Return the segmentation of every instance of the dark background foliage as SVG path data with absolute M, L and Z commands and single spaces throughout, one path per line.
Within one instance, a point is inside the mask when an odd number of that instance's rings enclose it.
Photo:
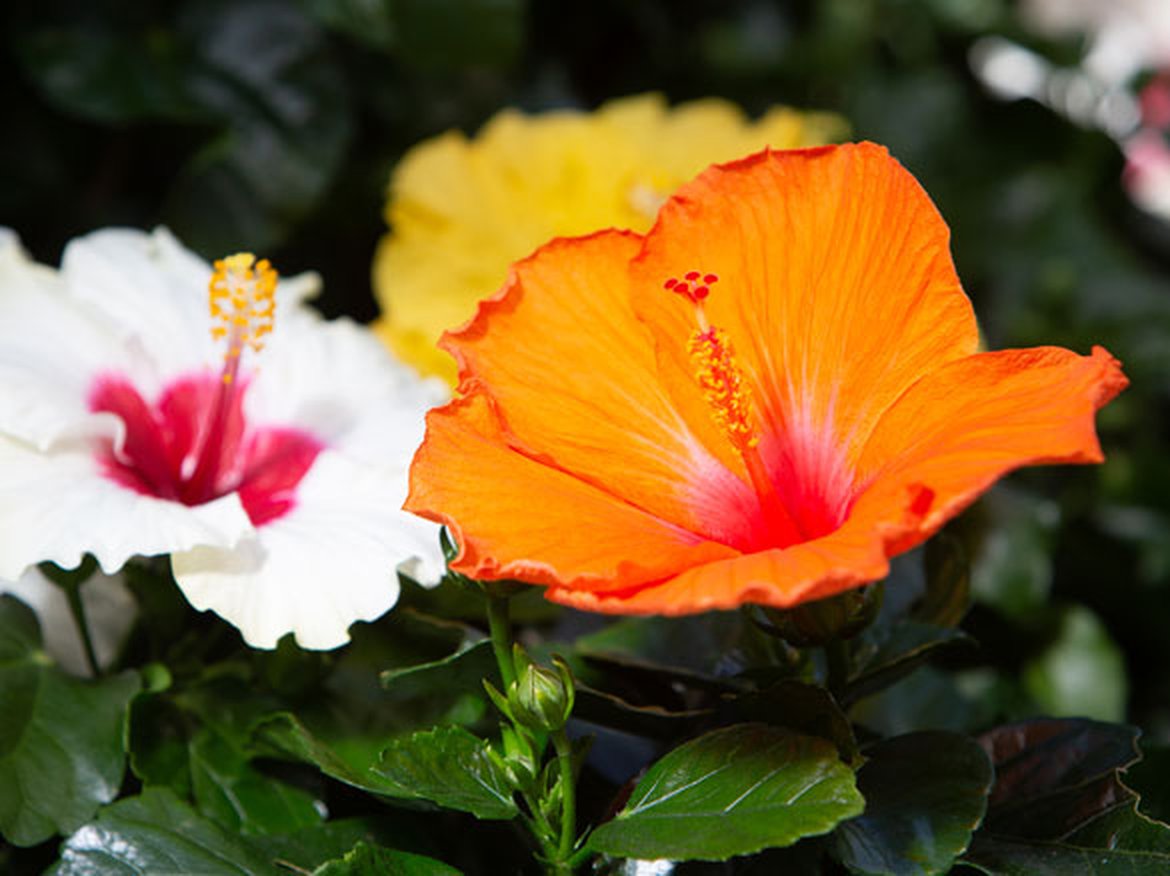
M 950 528 L 947 538 L 970 560 L 976 603 L 964 626 L 981 644 L 950 659 L 961 681 L 957 693 L 923 672 L 871 708 L 869 721 L 891 730 L 912 706 L 919 729 L 934 726 L 979 731 L 996 721 L 1044 712 L 1083 713 L 1134 722 L 1163 744 L 1170 732 L 1170 398 L 1170 229 L 1130 204 L 1120 183 L 1123 158 L 1115 141 L 1031 101 L 997 101 L 971 72 L 970 47 L 989 32 L 1019 40 L 1061 65 L 1076 64 L 1083 43 L 1042 41 L 1024 30 L 1008 0 L 652 0 L 567 3 L 554 0 L 104 0 L 45 0 L 4 5 L 0 86 L 5 112 L 0 148 L 0 224 L 13 226 L 37 258 L 55 264 L 67 239 L 104 225 L 168 226 L 206 257 L 249 248 L 270 256 L 287 274 L 313 268 L 325 277 L 324 311 L 367 319 L 375 314 L 368 277 L 390 170 L 411 144 L 455 126 L 472 134 L 498 108 L 594 107 L 610 97 L 656 89 L 674 102 L 712 95 L 733 99 L 754 115 L 774 103 L 839 111 L 858 137 L 884 143 L 918 177 L 951 225 L 955 258 L 990 348 L 1057 343 L 1083 352 L 1100 342 L 1122 360 L 1134 385 L 1099 418 L 1108 461 L 1103 467 L 1022 472 Z

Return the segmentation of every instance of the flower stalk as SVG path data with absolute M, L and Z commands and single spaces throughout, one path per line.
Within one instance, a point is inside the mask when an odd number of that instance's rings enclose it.
M 570 876 L 581 864 L 576 841 L 576 779 L 572 743 L 564 728 L 574 704 L 573 678 L 565 662 L 555 659 L 555 671 L 533 663 L 522 647 L 513 640 L 509 610 L 510 596 L 490 591 L 486 594 L 490 637 L 505 693 L 498 692 L 488 681 L 484 684 L 490 698 L 505 718 L 500 730 L 504 743 L 503 761 L 526 810 L 523 819 L 539 850 L 540 857 L 549 876 Z M 551 739 L 556 766 L 550 761 L 542 771 L 545 749 Z

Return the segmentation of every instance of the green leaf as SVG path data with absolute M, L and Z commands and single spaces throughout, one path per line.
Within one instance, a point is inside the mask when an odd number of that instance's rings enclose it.
M 322 819 L 313 796 L 305 791 L 264 775 L 250 765 L 248 756 L 223 737 L 205 729 L 198 733 L 189 745 L 191 778 L 195 801 L 201 813 L 228 829 L 245 834 L 263 834 L 288 832 L 317 825 Z
M 1145 817 L 1136 811 L 1136 797 L 1109 810 L 1066 837 L 1049 841 L 1033 840 L 993 834 L 979 834 L 962 861 L 994 876 L 1067 876 L 1071 874 L 1089 874 L 1093 876 L 1159 876 L 1170 871 L 1170 826 Z
M 438 689 L 448 694 L 454 691 L 475 692 L 481 691 L 484 678 L 500 685 L 499 673 L 490 642 L 485 639 L 472 643 L 466 643 L 450 655 L 433 662 L 397 669 L 383 671 L 379 677 L 388 694 L 395 698 L 406 699 L 431 695 Z
M 512 799 L 512 785 L 504 770 L 490 756 L 488 742 L 459 727 L 441 727 L 395 740 L 386 748 L 374 770 L 385 782 L 382 792 L 400 798 L 429 800 L 443 807 L 469 812 L 482 819 L 511 819 L 519 813 Z
M 1137 731 L 1130 727 L 1076 719 L 1043 719 L 995 728 L 979 738 L 991 757 L 997 776 L 990 798 L 986 826 L 988 832 L 1038 839 L 1058 838 L 1067 835 L 1124 798 L 1129 790 L 1120 784 L 1118 773 L 1140 758 L 1137 746 Z
M 751 659 L 756 655 L 750 651 L 750 632 L 741 614 L 733 612 L 713 612 L 699 616 L 679 617 L 623 618 L 594 633 L 579 638 L 574 645 L 576 653 L 594 663 L 611 664 L 619 670 L 633 669 L 652 671 L 694 682 L 722 680 L 759 661 Z
M 167 785 L 182 797 L 188 796 L 191 789 L 191 775 L 189 759 L 188 740 L 192 719 L 167 696 L 143 693 L 134 698 L 129 710 L 128 741 L 130 766 L 133 773 L 147 786 Z
M 573 713 L 574 718 L 591 722 L 599 725 L 654 738 L 668 739 L 677 738 L 688 731 L 695 731 L 703 721 L 712 715 L 712 709 L 674 710 L 655 705 L 636 705 L 628 702 L 619 696 L 578 682 L 576 686 L 576 700 Z
M 139 796 L 122 800 L 102 810 L 94 821 L 76 832 L 63 845 L 59 862 L 47 872 L 47 876 L 129 876 L 141 873 L 199 874 L 203 876 L 278 876 L 287 873 L 258 848 L 201 816 L 166 789 L 148 789 Z
M 3 705 L 3 718 L 0 722 L 0 833 L 14 845 L 34 845 L 58 833 L 69 833 L 89 819 L 101 804 L 113 800 L 121 784 L 125 766 L 123 739 L 128 705 L 141 684 L 137 673 L 129 672 L 101 680 L 76 680 L 53 667 L 40 649 L 40 634 L 33 611 L 10 595 L 0 597 L 0 701 Z
M 836 827 L 836 856 L 853 872 L 886 876 L 923 876 L 948 872 L 957 857 L 967 848 L 974 830 L 983 818 L 993 775 L 990 760 L 977 742 L 961 735 L 942 732 L 918 732 L 886 740 L 866 750 L 867 761 L 857 775 L 858 788 L 865 800 L 865 813 Z
M 387 783 L 364 765 L 356 764 L 345 758 L 324 742 L 314 736 L 296 717 L 289 713 L 280 713 L 258 724 L 254 730 L 254 740 L 258 745 L 267 746 L 275 753 L 291 757 L 315 765 L 327 775 L 340 781 L 363 790 L 390 795 L 397 789 L 397 785 Z
M 981 738 L 997 769 L 997 778 L 986 821 L 962 861 L 990 874 L 1055 876 L 1068 873 L 1140 875 L 1161 873 L 1170 868 L 1170 827 L 1137 811 L 1138 796 L 1120 780 L 1120 772 L 1138 760 L 1136 729 L 1084 720 L 1052 719 L 997 728 Z
M 938 649 L 972 641 L 964 632 L 948 627 L 940 627 L 911 620 L 900 620 L 888 626 L 876 625 L 866 629 L 851 645 L 853 666 L 846 691 L 842 696 L 844 706 L 887 687 L 902 678 L 924 662 Z
M 917 620 L 944 627 L 954 627 L 959 624 L 971 603 L 971 563 L 962 541 L 945 530 L 929 540 L 925 546 L 923 560 L 925 572 L 926 587 L 924 595 L 914 609 L 914 616 Z
M 1084 606 L 1068 606 L 1060 613 L 1058 636 L 1042 655 L 1025 666 L 1023 676 L 1026 689 L 1039 704 L 1044 713 L 1056 716 L 1082 716 L 1104 721 L 1117 721 L 1124 718 L 1128 689 L 1123 653 L 1098 618 Z
M 360 842 L 341 859 L 325 863 L 313 872 L 313 876 L 460 876 L 460 871 L 440 861 L 422 856 L 388 849 Z
M 651 766 L 617 816 L 595 829 L 587 844 L 592 850 L 616 856 L 647 859 L 719 860 L 791 844 L 804 837 L 826 833 L 843 820 L 859 814 L 865 806 L 850 769 L 838 759 L 835 747 L 830 742 L 759 724 L 740 724 L 714 731 L 676 748 Z
M 783 680 L 765 689 L 729 699 L 725 706 L 727 712 L 741 722 L 759 722 L 830 740 L 837 746 L 839 754 L 845 761 L 853 763 L 858 755 L 857 742 L 848 718 L 834 700 L 831 694 L 823 688 L 790 680 Z

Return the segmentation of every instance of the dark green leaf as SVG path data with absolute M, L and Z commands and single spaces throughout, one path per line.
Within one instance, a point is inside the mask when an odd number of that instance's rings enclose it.
M 134 874 L 199 874 L 203 876 L 278 876 L 287 873 L 265 854 L 243 838 L 235 835 L 199 815 L 167 789 L 148 789 L 139 796 L 122 800 L 102 810 L 94 821 L 76 832 L 63 845 L 59 861 L 46 876 L 130 876 Z
M 1142 759 L 1128 768 L 1125 773 L 1125 785 L 1140 795 L 1139 809 L 1146 816 L 1165 822 L 1170 822 L 1170 748 L 1142 744 Z
M 698 709 L 677 711 L 653 705 L 641 706 L 629 703 L 617 695 L 578 682 L 576 686 L 576 700 L 573 712 L 573 718 L 624 731 L 657 738 L 675 738 L 697 729 L 701 721 L 711 716 L 712 709 Z
M 136 697 L 130 706 L 128 733 L 130 767 L 134 774 L 147 786 L 163 785 L 171 788 L 185 798 L 190 792 L 191 776 L 188 746 L 188 735 L 191 729 L 191 718 L 166 696 L 144 693 Z
M 482 819 L 511 819 L 519 813 L 512 799 L 512 787 L 509 778 L 490 756 L 488 742 L 459 727 L 441 727 L 395 740 L 386 749 L 374 771 L 386 782 L 382 792 L 399 798 L 428 800 L 444 807 L 469 812 Z
M 902 620 L 888 626 L 880 625 L 871 627 L 857 637 L 851 645 L 853 667 L 843 699 L 844 704 L 848 704 L 888 686 L 903 677 L 925 661 L 939 648 L 972 641 L 961 631 L 946 627 L 941 627 L 910 620 Z
M 853 872 L 886 876 L 914 876 L 946 873 L 970 842 L 971 836 L 984 814 L 992 779 L 991 763 L 980 745 L 967 737 L 943 732 L 912 733 L 882 742 L 866 750 L 867 761 L 857 775 L 858 788 L 865 800 L 865 813 L 838 826 L 834 833 L 838 858 Z
M 33 845 L 59 833 L 70 833 L 92 816 L 100 804 L 112 800 L 120 787 L 125 766 L 123 739 L 128 705 L 141 684 L 136 672 L 96 681 L 75 679 L 52 667 L 40 647 L 40 636 L 34 613 L 13 597 L 3 595 L 0 599 L 0 701 L 3 705 L 3 717 L 0 721 L 0 834 L 15 845 Z
M 726 679 L 759 661 L 752 659 L 758 655 L 752 651 L 752 632 L 741 614 L 733 612 L 715 612 L 699 616 L 681 617 L 624 618 L 608 625 L 600 631 L 579 638 L 575 645 L 576 653 L 592 662 L 611 664 L 620 671 L 629 668 L 653 671 L 695 682 Z
M 925 593 L 914 609 L 914 618 L 926 623 L 947 627 L 957 626 L 970 606 L 971 598 L 970 576 L 971 572 L 970 560 L 962 541 L 944 531 L 927 542 L 924 551 L 924 561 L 926 588 Z
M 858 754 L 857 743 L 848 718 L 824 688 L 789 680 L 778 682 L 765 690 L 732 697 L 723 708 L 739 722 L 760 722 L 827 739 L 834 743 L 843 759 L 852 764 Z
M 1091 876 L 1158 876 L 1170 871 L 1170 826 L 1144 817 L 1136 811 L 1136 800 L 1132 799 L 1107 811 L 1066 837 L 1047 841 L 1021 838 L 980 832 L 962 860 L 993 876 L 1067 876 L 1071 874 L 1087 874 Z
M 435 859 L 375 846 L 362 842 L 357 845 L 341 859 L 329 862 L 313 871 L 313 876 L 459 876 L 459 871 Z
M 999 727 L 985 734 L 979 739 L 991 757 L 997 778 L 990 797 L 986 827 L 989 832 L 1038 839 L 1049 839 L 1064 836 L 1125 798 L 1129 792 L 1119 782 L 1118 772 L 1138 760 L 1137 733 L 1133 728 L 1078 719 L 1045 719 Z
M 381 683 L 389 695 L 397 699 L 408 699 L 432 694 L 437 690 L 449 694 L 455 691 L 477 692 L 482 690 L 482 681 L 486 679 L 500 685 L 499 673 L 490 642 L 485 639 L 474 643 L 465 644 L 448 656 L 430 663 L 385 671 L 380 674 Z
M 595 830 L 587 843 L 592 850 L 622 857 L 718 860 L 794 843 L 803 837 L 823 834 L 843 820 L 860 813 L 865 803 L 855 787 L 853 772 L 838 759 L 835 747 L 826 741 L 759 724 L 743 724 L 720 729 L 680 746 L 656 762 L 639 782 L 621 813 Z
M 313 797 L 305 791 L 265 775 L 250 765 L 248 757 L 224 738 L 211 731 L 203 730 L 190 742 L 190 770 L 195 801 L 201 813 L 228 829 L 245 834 L 263 834 L 288 832 L 313 826 L 323 820 Z
M 364 765 L 355 763 L 340 754 L 307 730 L 296 717 L 288 713 L 280 713 L 255 726 L 254 739 L 259 746 L 266 746 L 273 754 L 288 756 L 315 765 L 327 775 L 352 786 L 375 793 L 392 794 L 398 787 L 393 784 L 388 784 Z
M 963 860 L 990 874 L 1054 876 L 1067 873 L 1143 875 L 1166 872 L 1170 865 L 1170 828 L 1137 812 L 1137 795 L 1121 781 L 1120 772 L 1139 759 L 1134 728 L 1082 720 L 1058 720 L 1052 719 L 998 728 L 982 737 L 983 746 L 990 752 L 998 774 L 987 819 Z

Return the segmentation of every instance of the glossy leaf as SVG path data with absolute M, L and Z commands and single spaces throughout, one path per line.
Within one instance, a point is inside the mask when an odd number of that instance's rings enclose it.
M 128 705 L 141 684 L 136 672 L 95 681 L 73 678 L 54 668 L 40 648 L 40 633 L 33 611 L 10 595 L 0 599 L 0 700 L 4 712 L 0 724 L 0 834 L 15 845 L 34 845 L 58 833 L 70 833 L 90 818 L 100 805 L 113 799 L 121 784 L 125 766 L 123 737 Z
M 265 854 L 242 838 L 206 819 L 165 789 L 148 789 L 139 796 L 122 800 L 102 810 L 96 820 L 77 831 L 63 845 L 59 861 L 46 876 L 125 876 L 132 873 L 181 873 L 207 876 L 271 876 L 287 873 Z
M 938 649 L 971 641 L 962 631 L 909 620 L 900 620 L 888 626 L 877 625 L 866 630 L 852 644 L 852 669 L 843 699 L 846 705 L 889 686 L 909 673 L 924 662 Z
M 190 766 L 194 796 L 200 812 L 226 828 L 246 834 L 280 833 L 311 827 L 323 820 L 313 796 L 305 791 L 265 775 L 252 767 L 246 754 L 232 746 L 229 741 L 211 731 L 202 731 L 190 742 Z
M 981 738 L 998 770 L 986 822 L 962 860 L 988 874 L 1053 876 L 1068 873 L 1143 875 L 1166 872 L 1170 865 L 1170 827 L 1137 811 L 1138 796 L 1122 782 L 1121 772 L 1138 760 L 1137 733 L 1133 728 L 1090 721 L 1049 719 L 997 728 Z
M 466 643 L 453 653 L 437 661 L 382 672 L 379 677 L 382 684 L 388 693 L 396 698 L 408 699 L 424 695 L 431 695 L 437 690 L 449 693 L 456 691 L 472 692 L 482 690 L 482 680 L 486 678 L 496 684 L 500 684 L 498 669 L 490 643 L 486 639 L 471 643 Z
M 47 872 L 47 876 L 127 876 L 134 873 L 153 874 L 198 874 L 202 876 L 287 876 L 291 868 L 306 871 L 343 855 L 359 841 L 378 841 L 380 832 L 376 825 L 357 819 L 340 820 L 286 834 L 244 837 L 205 818 L 167 789 L 148 789 L 138 796 L 127 798 L 103 809 L 95 820 L 81 828 L 63 844 L 59 862 Z
M 612 855 L 644 859 L 719 860 L 794 843 L 801 838 L 826 833 L 841 821 L 860 813 L 865 804 L 855 785 L 852 771 L 838 759 L 835 747 L 827 741 L 760 724 L 740 724 L 714 731 L 674 749 L 653 765 L 639 781 L 625 806 L 612 820 L 597 827 L 587 843 L 592 850 Z
M 289 713 L 282 713 L 273 716 L 257 725 L 254 730 L 254 740 L 259 746 L 275 755 L 289 756 L 316 766 L 326 775 L 357 788 L 376 793 L 391 794 L 397 789 L 397 785 L 386 783 L 375 773 L 345 758 L 323 741 L 315 737 L 296 717 Z
M 996 770 L 996 782 L 990 794 L 987 832 L 1039 839 L 1063 837 L 1125 798 L 1128 791 L 1121 784 L 1117 773 L 1138 760 L 1137 733 L 1133 728 L 1077 719 L 1044 719 L 999 727 L 979 737 Z
M 313 876 L 460 876 L 460 871 L 440 861 L 422 856 L 375 846 L 362 842 L 357 845 L 341 859 L 328 862 L 313 871 Z
M 993 775 L 990 760 L 977 742 L 961 735 L 941 732 L 921 732 L 889 739 L 865 750 L 867 760 L 857 775 L 858 787 L 866 802 L 865 813 L 838 826 L 834 833 L 836 855 L 852 872 L 888 876 L 923 876 L 948 872 L 957 857 L 967 848 L 974 830 L 984 816 Z
M 764 690 L 737 696 L 726 701 L 724 711 L 740 721 L 759 722 L 830 740 L 837 746 L 840 756 L 851 764 L 858 755 L 857 742 L 848 718 L 826 689 L 796 681 L 786 680 L 777 683 Z
M 428 800 L 444 807 L 469 812 L 482 819 L 511 819 L 518 814 L 508 776 L 489 755 L 489 744 L 461 727 L 442 727 L 394 740 L 384 751 L 374 771 L 385 782 L 381 792 L 400 798 Z

